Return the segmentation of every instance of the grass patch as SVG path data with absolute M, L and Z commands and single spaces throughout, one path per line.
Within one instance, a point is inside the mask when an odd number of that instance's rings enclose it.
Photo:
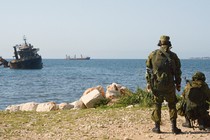
M 153 105 L 153 98 L 154 98 L 153 94 L 146 92 L 143 90 L 139 88 L 138 88 L 136 92 L 134 93 L 133 94 L 130 90 L 130 94 L 127 94 L 119 99 L 113 106 L 114 107 L 125 107 L 131 105 L 139 105 L 141 107 L 152 107 Z

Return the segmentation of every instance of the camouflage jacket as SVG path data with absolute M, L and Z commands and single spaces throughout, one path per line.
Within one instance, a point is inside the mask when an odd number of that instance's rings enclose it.
M 170 82 L 171 81 L 172 81 L 174 85 L 175 84 L 180 85 L 181 83 L 181 73 L 182 75 L 181 68 L 181 64 L 180 60 L 176 54 L 177 53 L 175 53 L 171 51 L 166 52 L 168 53 L 171 60 L 173 61 L 174 65 L 174 69 L 173 71 L 175 72 L 170 72 L 171 78 Z M 154 69 L 153 69 L 157 64 L 157 59 L 156 55 L 163 55 L 161 56 L 166 57 L 160 49 L 158 49 L 154 51 L 148 56 L 147 62 L 146 60 L 146 65 L 147 69 L 150 69 L 154 74 Z M 147 83 L 150 83 L 150 79 L 149 77 L 150 75 L 147 71 L 146 76 Z
M 210 90 L 207 83 L 202 81 L 203 80 L 195 80 L 197 81 L 192 81 L 187 83 L 182 94 L 183 98 L 186 99 L 186 96 L 189 91 L 191 87 L 198 87 L 199 86 L 200 87 L 202 92 L 203 92 L 205 96 L 205 100 L 210 102 Z

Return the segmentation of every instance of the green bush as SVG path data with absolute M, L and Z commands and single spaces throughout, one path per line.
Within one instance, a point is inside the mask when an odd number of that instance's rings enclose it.
M 127 94 L 119 99 L 118 102 L 113 106 L 116 107 L 124 107 L 130 105 L 135 105 L 137 104 L 142 107 L 151 107 L 153 104 L 153 98 L 154 96 L 150 93 L 146 92 L 143 90 L 139 88 L 138 87 L 136 93 L 132 93 L 130 90 L 130 94 Z
M 107 105 L 110 100 L 111 99 L 107 99 L 105 98 L 101 100 L 99 101 L 101 102 L 96 103 L 95 108 L 99 107 L 103 108 Z

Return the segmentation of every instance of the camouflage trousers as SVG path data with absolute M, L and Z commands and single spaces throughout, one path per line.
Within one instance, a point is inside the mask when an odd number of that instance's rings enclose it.
M 155 107 L 152 113 L 151 117 L 154 122 L 156 122 L 160 123 L 161 121 L 161 110 L 163 101 L 166 100 L 168 103 L 169 112 L 170 120 L 172 121 L 177 119 L 177 113 L 176 104 L 178 100 L 177 99 L 175 92 L 175 88 L 170 88 L 170 90 L 164 91 L 159 91 L 157 92 L 157 96 L 154 97 L 154 101 Z

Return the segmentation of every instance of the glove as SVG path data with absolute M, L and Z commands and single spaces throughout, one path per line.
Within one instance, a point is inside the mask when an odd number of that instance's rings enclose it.
M 147 92 L 151 92 L 151 85 L 149 84 L 147 84 L 146 88 Z
M 176 88 L 179 93 L 181 89 L 181 85 L 180 84 L 176 84 Z

